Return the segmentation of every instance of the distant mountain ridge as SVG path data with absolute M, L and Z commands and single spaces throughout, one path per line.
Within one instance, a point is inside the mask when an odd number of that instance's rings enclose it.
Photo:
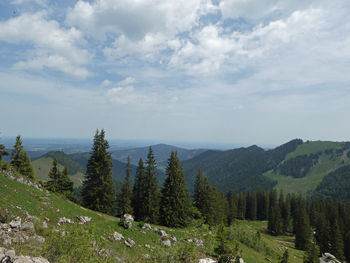
M 167 166 L 167 161 L 172 151 L 176 151 L 180 160 L 182 161 L 190 159 L 206 151 L 206 149 L 191 149 L 191 150 L 170 145 L 164 144 L 157 144 L 151 146 L 157 162 L 158 166 L 163 167 Z M 146 159 L 150 146 L 146 147 L 141 147 L 129 149 L 117 150 L 112 153 L 113 158 L 125 163 L 127 162 L 128 155 L 130 156 L 132 164 L 137 165 L 140 158 L 144 160 Z

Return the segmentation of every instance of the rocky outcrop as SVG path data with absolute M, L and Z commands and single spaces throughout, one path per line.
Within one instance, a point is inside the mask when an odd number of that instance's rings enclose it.
M 329 253 L 325 253 L 321 255 L 323 256 L 319 258 L 319 263 L 341 263 L 335 256 Z
M 45 238 L 36 234 L 33 222 L 29 221 L 22 222 L 21 217 L 16 217 L 7 224 L 5 223 L 0 223 L 0 242 L 5 246 L 9 246 L 13 244 L 17 244 L 21 243 L 30 242 L 41 244 L 45 242 Z
M 46 259 L 42 257 L 33 257 L 25 256 L 19 255 L 21 256 L 16 256 L 16 254 L 14 250 L 7 250 L 6 248 L 0 247 L 0 262 L 9 263 L 48 263 L 50 262 Z
M 134 218 L 129 214 L 124 214 L 122 218 L 121 219 L 119 224 L 125 228 L 126 229 L 131 229 L 134 221 Z
M 91 222 L 92 219 L 90 217 L 84 216 L 78 216 L 76 217 L 78 220 L 79 224 L 85 224 L 89 222 Z
M 128 238 L 128 239 L 124 241 L 124 243 L 126 246 L 131 248 L 131 247 L 135 246 L 135 243 L 132 239 Z
M 30 186 L 34 187 L 39 190 L 42 191 L 44 190 L 37 184 L 31 181 L 20 176 L 16 176 L 11 170 L 2 170 L 2 175 L 3 175 L 8 178 L 12 180 L 14 180 L 20 183 Z
M 199 263 L 216 263 L 218 262 L 210 258 L 203 258 L 199 260 Z
M 68 224 L 72 224 L 74 223 L 71 219 L 63 217 L 61 218 L 59 218 L 58 221 L 57 225 L 60 226 L 60 225 L 68 223 Z
M 123 235 L 117 232 L 114 232 L 113 237 L 114 240 L 117 241 L 122 241 L 120 240 L 124 239 Z

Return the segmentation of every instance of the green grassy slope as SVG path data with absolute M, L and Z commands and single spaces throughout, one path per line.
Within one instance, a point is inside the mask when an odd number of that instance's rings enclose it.
M 45 217 L 50 218 L 49 229 L 57 228 L 57 222 L 59 217 L 65 217 L 70 218 L 76 221 L 75 217 L 81 215 L 92 217 L 92 222 L 85 226 L 92 234 L 97 242 L 101 242 L 116 255 L 125 257 L 127 262 L 148 262 L 141 255 L 148 254 L 155 257 L 165 256 L 166 253 L 175 253 L 184 246 L 183 239 L 194 238 L 198 238 L 204 240 L 204 248 L 195 248 L 202 257 L 213 256 L 216 244 L 215 233 L 215 228 L 210 229 L 205 225 L 198 227 L 191 227 L 174 229 L 170 228 L 155 226 L 163 229 L 169 234 L 176 237 L 178 242 L 170 248 L 166 248 L 161 245 L 159 241 L 160 236 L 152 231 L 148 231 L 145 235 L 139 227 L 140 223 L 136 222 L 131 230 L 126 230 L 118 225 L 119 219 L 114 217 L 92 211 L 66 200 L 57 195 L 42 191 L 36 189 L 9 179 L 3 176 L 0 170 L 0 185 L 2 185 L 2 191 L 0 191 L 0 209 L 9 209 L 13 215 L 24 216 L 24 210 L 41 220 Z M 266 234 L 266 222 L 248 221 L 237 221 L 236 224 L 229 228 L 230 236 L 235 240 L 231 243 L 239 242 L 239 246 L 243 251 L 243 257 L 246 263 L 264 263 L 266 257 L 270 258 L 272 262 L 278 262 L 278 258 L 283 252 L 284 246 L 289 248 L 291 263 L 302 263 L 303 252 L 293 248 L 293 237 L 283 236 L 273 237 Z M 115 231 L 121 233 L 127 238 L 133 239 L 137 245 L 133 248 L 127 248 L 122 242 L 110 241 L 109 238 Z M 40 254 L 40 249 L 30 250 L 25 247 L 15 248 L 20 249 L 21 253 L 29 255 L 36 255 Z M 257 231 L 260 232 L 261 237 L 258 245 L 252 245 L 251 241 L 256 235 Z M 144 246 L 148 244 L 155 248 L 151 251 Z M 59 214 L 55 211 L 59 209 Z
M 296 150 L 288 154 L 284 161 L 286 161 L 298 156 L 312 154 L 321 153 L 316 164 L 311 167 L 305 177 L 301 178 L 294 178 L 290 176 L 281 175 L 278 169 L 271 170 L 263 174 L 269 178 L 277 181 L 276 189 L 282 189 L 285 193 L 290 193 L 311 194 L 322 181 L 325 176 L 336 169 L 345 165 L 350 164 L 350 159 L 347 155 L 349 149 L 344 147 L 346 143 L 336 142 L 331 142 L 316 141 L 312 142 L 307 142 L 298 146 Z

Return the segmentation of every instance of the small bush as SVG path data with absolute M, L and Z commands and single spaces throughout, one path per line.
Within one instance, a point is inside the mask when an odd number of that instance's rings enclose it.
M 1 209 L 0 207 L 0 223 L 9 223 L 13 217 L 13 215 L 6 209 Z
M 184 245 L 180 246 L 177 251 L 177 255 L 176 257 L 178 261 L 178 262 L 189 263 L 197 263 L 199 260 L 198 251 L 197 251 L 194 243 L 192 242 L 190 243 L 184 243 Z
M 92 234 L 87 231 L 84 227 L 75 225 L 73 226 L 68 226 L 64 228 L 64 232 L 52 232 L 46 239 L 46 243 L 43 249 L 43 256 L 47 258 L 51 263 L 60 262 L 84 262 L 88 263 L 107 262 L 112 262 L 110 258 L 98 255 L 98 251 L 102 251 L 94 246 L 94 239 Z

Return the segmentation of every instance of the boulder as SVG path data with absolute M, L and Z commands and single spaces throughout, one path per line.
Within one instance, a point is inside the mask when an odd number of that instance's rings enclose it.
M 58 221 L 57 225 L 60 226 L 62 224 L 68 223 L 69 224 L 73 224 L 73 221 L 72 220 L 68 218 L 62 217 L 63 218 L 59 218 Z
M 134 223 L 134 218 L 129 214 L 124 214 L 120 221 L 120 225 L 124 227 L 126 229 L 131 229 L 132 227 L 133 221 Z
M 143 230 L 152 230 L 152 227 L 149 225 L 151 224 L 145 223 L 142 227 Z
M 24 222 L 21 227 L 23 231 L 31 233 L 34 233 L 35 231 L 33 222 Z
M 126 246 L 131 248 L 132 247 L 136 244 L 135 243 L 132 239 L 128 238 L 128 239 L 124 241 L 124 243 Z
M 84 216 L 79 216 L 75 217 L 78 219 L 79 224 L 84 224 L 90 222 L 92 219 L 90 217 Z
M 119 241 L 123 239 L 124 239 L 123 235 L 117 232 L 114 232 L 113 237 L 113 238 L 115 241 Z
M 196 246 L 199 247 L 203 247 L 203 241 L 200 239 L 194 238 L 193 240 Z
M 20 229 L 21 225 L 21 219 L 20 217 L 16 217 L 16 218 L 12 220 L 9 224 L 9 226 L 13 229 L 18 229 L 16 230 Z
M 319 262 L 322 263 L 340 263 L 339 259 L 338 261 L 337 258 L 333 255 L 332 254 L 325 252 L 327 253 L 322 254 L 322 257 L 319 258 Z
M 218 262 L 210 258 L 203 258 L 199 260 L 199 263 L 216 263 Z
M 165 237 L 161 237 L 160 239 L 160 243 L 164 246 L 169 247 L 171 246 L 171 242 L 170 239 L 169 239 Z

